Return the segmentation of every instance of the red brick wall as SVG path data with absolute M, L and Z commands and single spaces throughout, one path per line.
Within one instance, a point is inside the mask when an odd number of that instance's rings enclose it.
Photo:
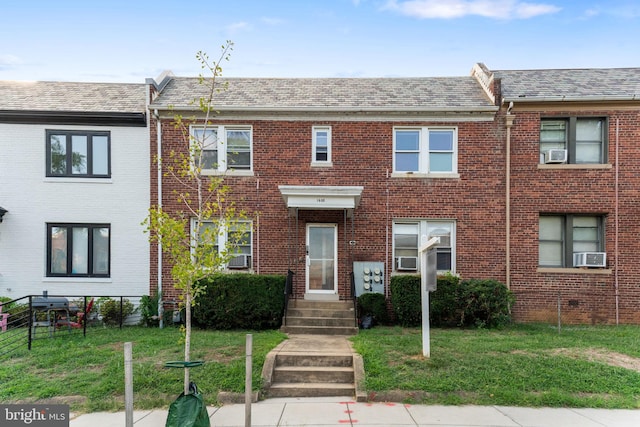
M 586 109 L 555 112 L 546 107 L 540 111 L 518 111 L 517 106 L 513 113 L 515 120 L 511 135 L 512 146 L 511 167 L 512 186 L 511 211 L 511 288 L 518 298 L 513 313 L 519 321 L 557 322 L 559 298 L 562 321 L 569 323 L 616 323 L 616 299 L 619 305 L 618 317 L 621 323 L 640 323 L 640 279 L 637 259 L 639 230 L 637 225 L 638 199 L 640 184 L 640 145 L 640 114 L 636 111 L 604 109 Z M 538 219 L 540 213 L 592 213 L 605 215 L 605 241 L 608 271 L 575 270 L 571 273 L 538 272 Z M 609 117 L 609 130 L 608 160 L 612 167 L 607 169 L 538 169 L 540 116 L 546 117 L 593 116 Z M 619 220 L 618 249 L 616 254 L 616 145 L 619 149 L 618 216 Z M 616 138 L 616 123 L 619 123 L 619 134 Z M 620 295 L 616 298 L 616 287 Z
M 253 269 L 262 273 L 286 274 L 288 267 L 295 272 L 295 290 L 301 294 L 305 287 L 304 245 L 306 224 L 310 222 L 329 222 L 338 224 L 339 282 L 341 296 L 347 296 L 352 260 L 384 261 L 388 280 L 390 269 L 393 218 L 452 219 L 456 221 L 456 255 L 457 271 L 463 278 L 492 278 L 505 281 L 505 243 L 504 127 L 491 122 L 445 123 L 458 128 L 458 170 L 461 178 L 448 179 L 420 178 L 388 178 L 392 171 L 393 127 L 405 125 L 415 126 L 444 125 L 430 122 L 416 123 L 322 121 L 252 121 L 224 121 L 219 124 L 247 124 L 253 127 L 253 159 L 254 177 L 228 177 L 224 180 L 233 187 L 232 196 L 247 212 L 260 212 L 259 221 L 254 217 Z M 352 221 L 348 218 L 346 239 L 343 211 L 299 211 L 297 245 L 295 241 L 296 218 L 289 218 L 278 185 L 313 185 L 364 186 L 361 202 L 355 213 L 352 236 Z M 332 168 L 311 168 L 312 129 L 313 125 L 330 125 L 332 129 Z M 163 148 L 165 157 L 170 150 L 186 150 L 186 144 L 181 135 L 168 120 L 163 122 Z M 180 209 L 171 191 L 181 189 L 170 177 L 163 179 L 164 209 Z M 171 297 L 170 266 L 165 262 L 163 270 L 164 296 Z M 151 246 L 151 288 L 155 289 L 157 249 Z M 155 166 L 152 175 L 152 200 L 157 200 Z M 151 153 L 155 156 L 155 128 L 152 124 Z M 349 246 L 345 239 L 357 241 L 355 246 Z
M 253 155 L 254 177 L 227 177 L 225 181 L 233 187 L 232 196 L 248 212 L 259 212 L 259 219 L 254 216 L 253 269 L 261 273 L 285 274 L 289 267 L 295 272 L 294 284 L 297 294 L 303 294 L 305 284 L 304 247 L 306 223 L 329 222 L 338 224 L 339 282 L 341 296 L 348 295 L 348 278 L 352 261 L 384 261 L 388 284 L 390 270 L 393 219 L 401 218 L 452 219 L 456 221 L 456 271 L 463 278 L 491 278 L 506 282 L 505 240 L 505 119 L 503 110 L 493 122 L 470 122 L 446 123 L 458 127 L 458 179 L 388 178 L 392 171 L 392 136 L 394 126 L 443 125 L 431 122 L 415 123 L 322 121 L 225 121 L 220 124 L 247 124 L 253 126 Z M 640 272 L 637 218 L 640 182 L 640 112 L 629 110 L 552 111 L 547 106 L 539 111 L 514 110 L 515 121 L 511 133 L 511 287 L 517 300 L 513 313 L 517 321 L 557 322 L 559 296 L 562 319 L 564 323 L 614 323 L 617 315 L 622 323 L 640 323 Z M 606 215 L 606 234 L 607 270 L 560 273 L 540 272 L 538 268 L 538 214 L 551 213 L 593 213 Z M 609 117 L 609 169 L 539 169 L 539 119 L 555 115 L 560 117 L 593 115 Z M 348 218 L 346 238 L 343 211 L 300 211 L 298 221 L 289 217 L 278 185 L 356 185 L 364 187 L 360 205 L 356 210 L 351 235 L 352 221 Z M 315 125 L 331 125 L 333 168 L 311 168 L 311 128 Z M 163 122 L 163 147 L 165 155 L 171 150 L 185 150 L 187 145 L 168 120 Z M 181 188 L 166 176 L 163 180 L 165 209 L 179 209 L 172 192 Z M 173 297 L 170 267 L 165 261 L 163 269 L 164 296 Z M 151 290 L 157 282 L 157 250 L 154 244 L 151 248 Z M 616 254 L 616 147 L 619 147 L 618 229 Z M 151 125 L 151 155 L 156 153 L 155 124 Z M 154 166 L 151 178 L 152 200 L 156 200 L 156 175 Z M 356 246 L 347 245 L 348 240 L 356 240 Z M 620 130 L 616 138 L 616 122 Z

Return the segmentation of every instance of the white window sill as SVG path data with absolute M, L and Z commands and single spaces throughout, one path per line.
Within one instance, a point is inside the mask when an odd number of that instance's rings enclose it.
M 549 267 L 538 267 L 536 271 L 538 273 L 568 274 L 579 274 L 602 275 L 608 275 L 612 274 L 612 269 L 604 268 L 571 268 Z
M 392 178 L 422 178 L 445 179 L 459 179 L 461 174 L 455 173 L 429 173 L 407 172 L 393 172 L 391 175 Z
M 253 170 L 228 170 L 224 171 L 208 170 L 202 170 L 202 175 L 205 176 L 254 176 Z
M 60 283 L 73 282 L 94 283 L 112 283 L 112 278 L 102 278 L 80 277 L 43 277 L 42 282 L 45 283 Z
M 331 162 L 312 162 L 310 166 L 312 167 L 327 168 L 333 167 L 333 163 Z
M 603 169 L 611 169 L 613 165 L 609 164 L 538 164 L 538 169 L 555 169 L 553 170 L 562 169 L 570 169 L 574 170 L 578 169 L 582 170 Z
M 113 182 L 111 178 L 82 178 L 60 177 L 61 178 L 53 177 L 46 177 L 42 182 L 53 183 L 80 183 L 103 184 L 112 184 Z

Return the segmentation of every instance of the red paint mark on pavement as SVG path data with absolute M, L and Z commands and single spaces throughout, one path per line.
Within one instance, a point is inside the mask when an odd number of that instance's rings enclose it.
M 353 413 L 355 411 L 351 410 L 347 410 L 345 411 L 344 412 L 344 413 L 349 414 Z
M 384 405 L 392 407 L 397 405 L 394 403 L 387 403 Z
M 345 424 L 349 423 L 349 424 L 353 421 L 349 420 L 339 420 L 338 422 L 341 424 Z

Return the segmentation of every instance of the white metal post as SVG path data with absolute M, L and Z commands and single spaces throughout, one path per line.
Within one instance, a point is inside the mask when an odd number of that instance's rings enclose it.
M 422 311 L 422 332 L 423 356 L 430 359 L 430 335 L 429 312 L 429 291 L 427 287 L 427 278 L 428 272 L 427 253 L 430 248 L 440 243 L 440 237 L 433 237 L 427 241 L 427 236 L 423 234 L 421 247 L 419 248 L 421 268 L 421 289 Z

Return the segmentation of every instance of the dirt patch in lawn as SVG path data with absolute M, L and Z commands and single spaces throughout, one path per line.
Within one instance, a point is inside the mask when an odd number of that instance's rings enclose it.
M 603 363 L 611 366 L 620 367 L 638 372 L 640 372 L 640 358 L 637 358 L 623 354 L 594 348 L 559 348 L 550 352 L 555 355 L 559 355 L 596 362 Z

